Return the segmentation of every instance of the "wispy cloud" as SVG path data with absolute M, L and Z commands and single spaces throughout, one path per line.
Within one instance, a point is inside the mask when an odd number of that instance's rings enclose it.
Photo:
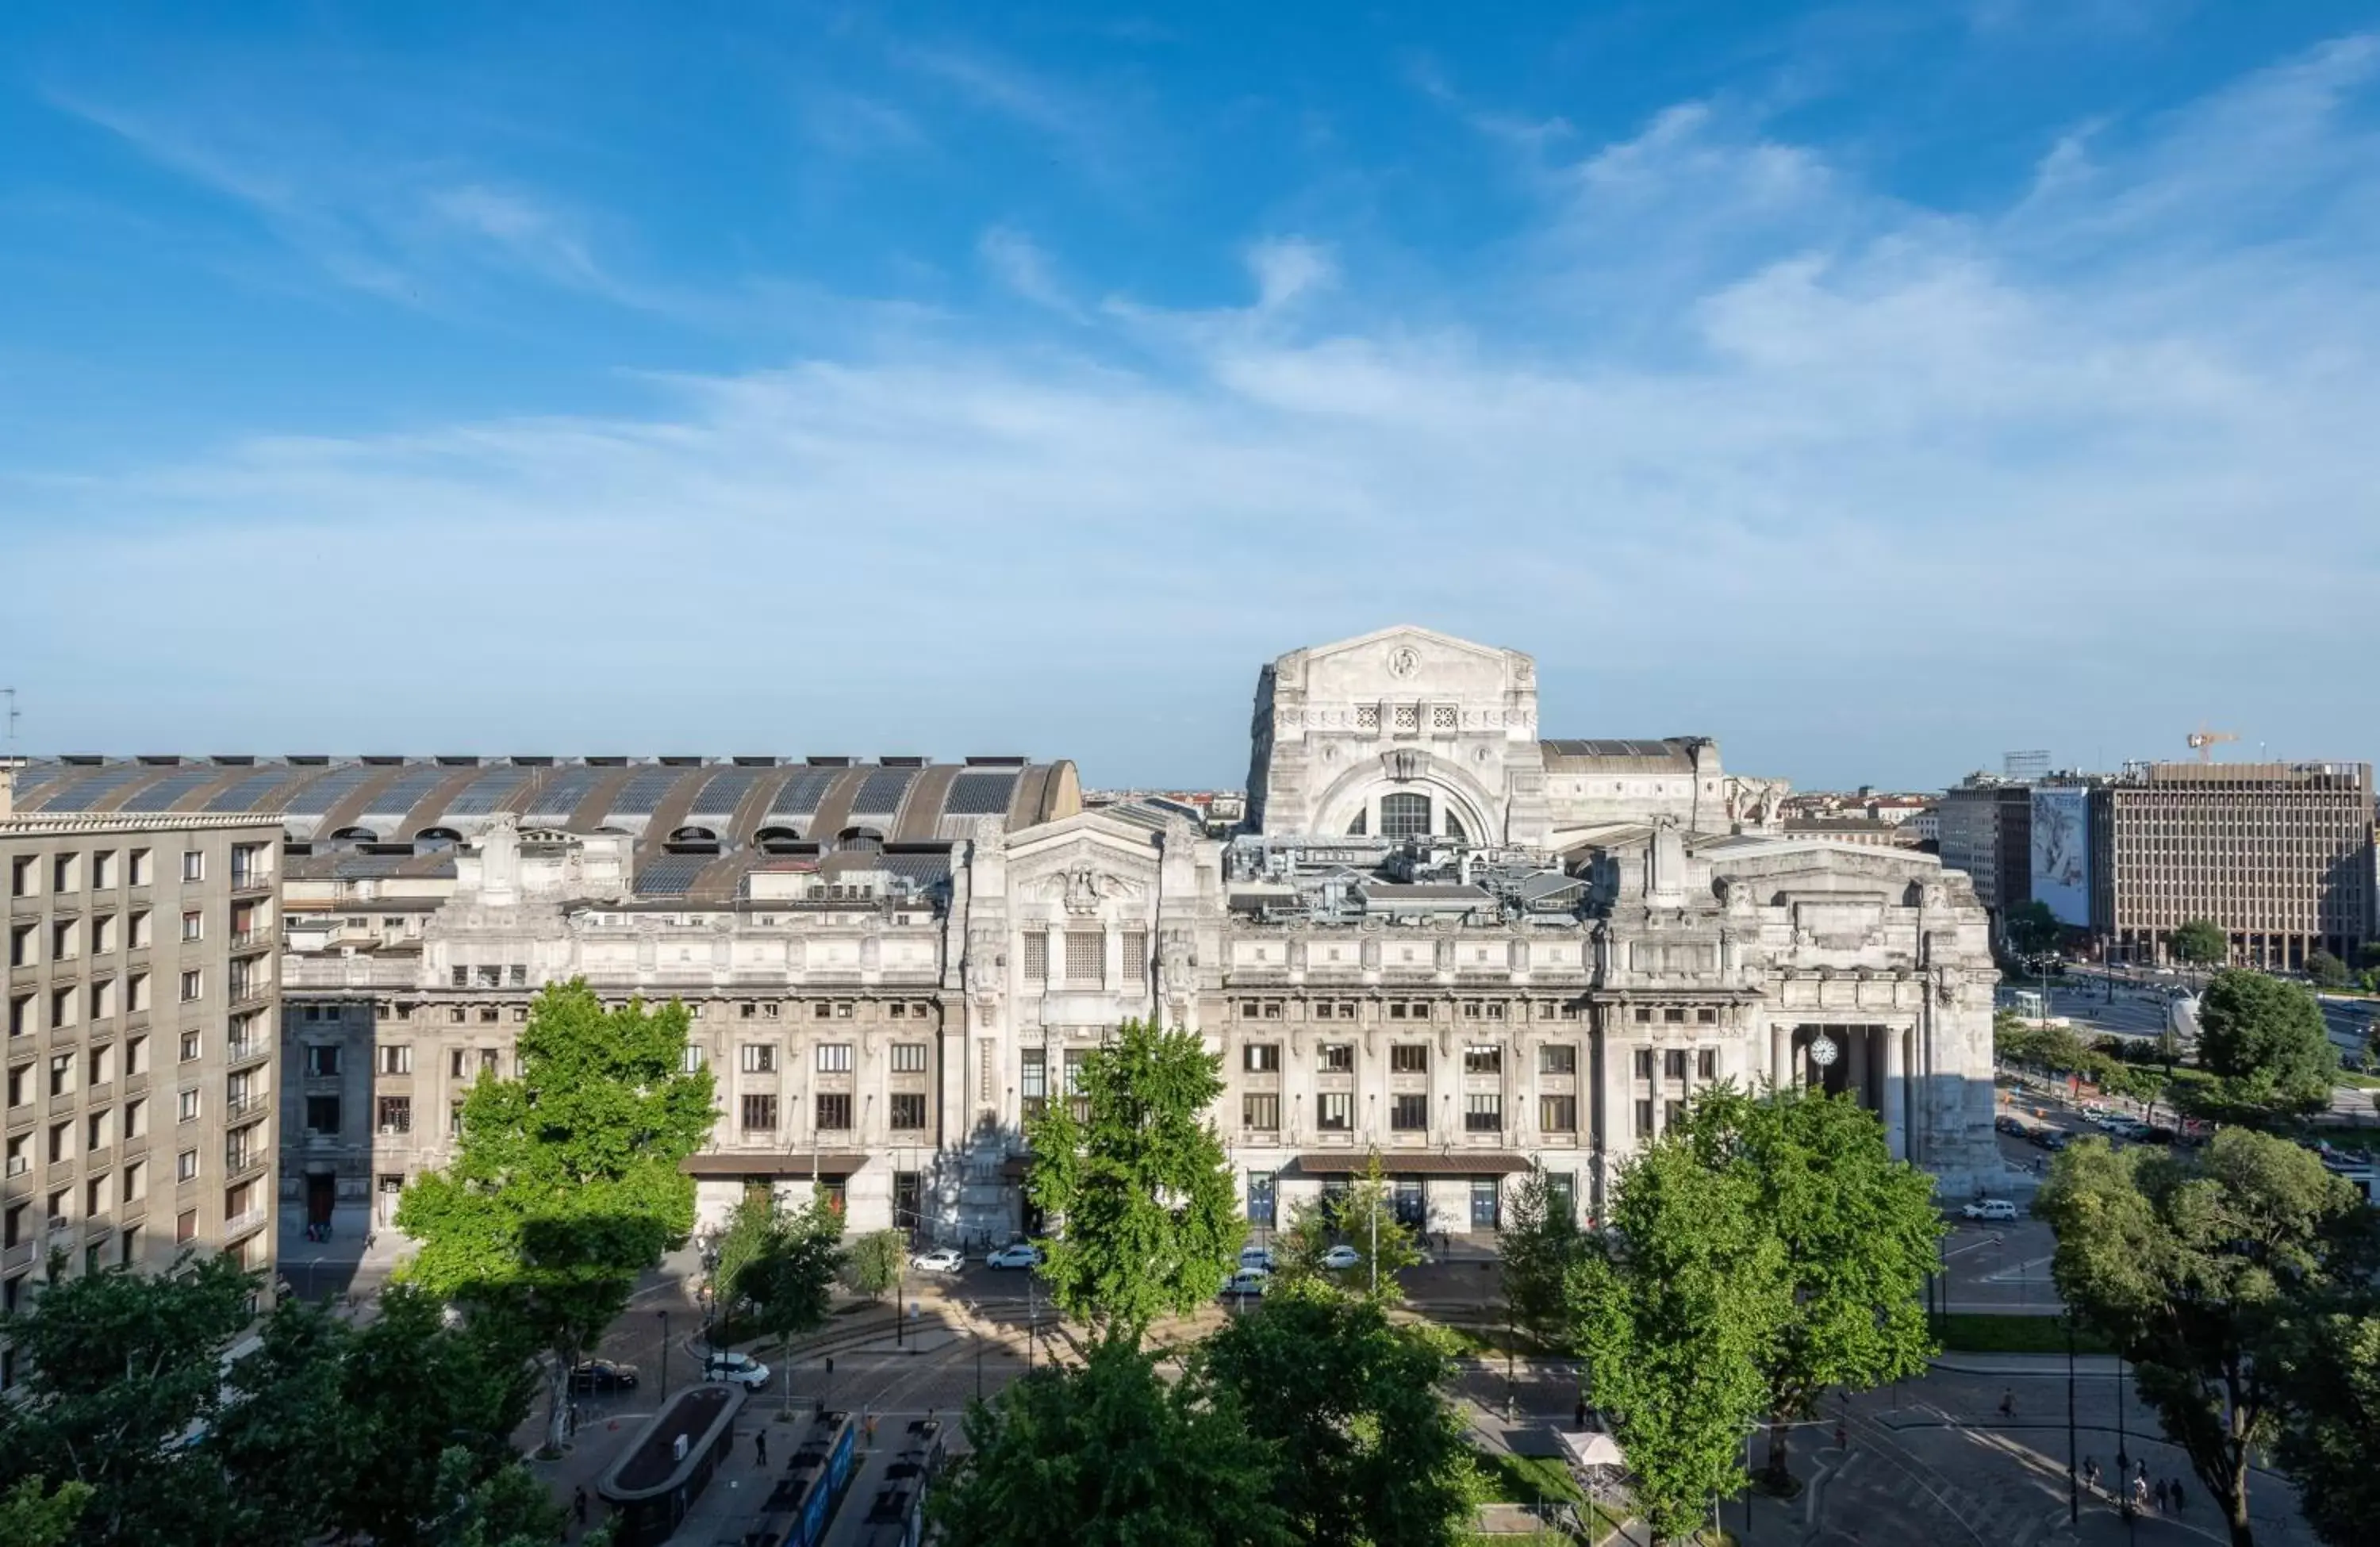
M 2349 44 L 2264 72 L 2154 123 L 2115 119 L 2042 148 L 2044 175 L 2003 209 L 1954 213 L 1888 195 L 1821 150 L 1694 102 L 1547 165 L 1528 230 L 1469 262 L 1460 313 L 1384 286 L 1363 251 L 1305 230 L 1242 246 L 1252 305 L 1226 314 L 1106 303 L 1019 229 L 983 232 L 978 261 L 1053 322 L 878 334 L 779 371 L 673 379 L 643 415 L 466 423 L 416 434 L 260 441 L 185 465 L 78 485 L 6 488 L 30 585 L 0 619 L 0 646 L 77 638 L 76 670 L 145 674 L 194 707 L 157 738 L 223 739 L 215 657 L 179 648 L 177 594 L 251 589 L 349 598 L 358 626 L 404 625 L 405 651 L 340 663 L 341 687 L 388 739 L 415 722 L 455 741 L 617 742 L 625 701 L 650 738 L 767 737 L 797 724 L 951 750 L 1010 744 L 1086 758 L 1091 779 L 1229 778 L 1254 664 L 1285 648 L 1409 616 L 1539 653 L 1549 731 L 1722 735 L 1732 764 L 1815 779 L 1942 780 L 2012 744 L 2161 755 L 2199 717 L 2237 718 L 2274 747 L 2338 756 L 2340 726 L 2380 724 L 2380 689 L 2276 664 L 2358 658 L 2380 563 L 2380 283 L 2366 261 L 2380 185 L 2363 44 Z M 867 604 L 904 631 L 897 660 L 865 628 L 807 632 L 798 673 L 782 673 L 752 630 L 788 610 L 844 608 L 850 576 L 882 582 Z M 470 239 L 566 269 L 574 230 L 502 200 L 468 205 Z M 578 666 L 589 596 L 665 620 L 591 682 Z M 73 634 L 71 575 L 124 574 L 122 628 Z M 355 579 L 452 554 L 457 579 L 378 604 Z M 507 671 L 545 684 L 535 703 L 445 690 Z M 2136 664 L 2112 692 L 2037 692 L 2041 678 L 2099 681 L 2113 662 Z M 497 621 L 475 577 L 521 573 Z M 73 740 L 124 745 L 96 710 Z M 328 737 L 322 697 L 286 712 Z

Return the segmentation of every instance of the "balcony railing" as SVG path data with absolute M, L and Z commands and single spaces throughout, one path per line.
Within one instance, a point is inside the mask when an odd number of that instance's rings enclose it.
M 274 1049 L 273 1041 L 267 1038 L 231 1039 L 226 1045 L 226 1057 L 228 1062 L 235 1064 L 273 1055 Z
M 237 1238 L 262 1225 L 268 1217 L 268 1210 L 260 1207 L 249 1210 L 226 1219 L 223 1227 L 222 1239 L 226 1246 Z
M 277 932 L 269 926 L 233 931 L 229 939 L 230 949 L 240 950 L 271 945 L 277 942 Z
M 270 869 L 255 866 L 237 867 L 232 868 L 230 883 L 233 890 L 268 889 L 274 884 L 274 874 Z
M 225 1108 L 226 1120 L 237 1120 L 246 1115 L 264 1111 L 268 1103 L 269 1094 L 265 1092 L 252 1092 L 226 1098 Z
M 228 995 L 228 1004 L 235 1007 L 263 1002 L 269 997 L 273 984 L 269 981 L 240 981 L 232 983 Z
M 269 1152 L 264 1147 L 229 1146 L 225 1152 L 226 1181 L 249 1169 L 266 1164 Z

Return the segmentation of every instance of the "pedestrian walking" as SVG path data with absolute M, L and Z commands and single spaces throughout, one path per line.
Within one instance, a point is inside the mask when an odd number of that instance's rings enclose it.
M 1998 1409 L 2002 1419 L 2012 1420 L 2015 1415 L 2015 1404 L 2012 1388 L 2006 1389 Z
M 760 1468 L 765 1468 L 768 1463 L 766 1429 L 762 1428 L 755 1431 L 754 1436 L 756 1447 L 756 1461 Z
M 2183 1511 L 2183 1486 L 2178 1478 L 2171 1480 L 2168 1485 L 2168 1495 L 2172 1511 L 2178 1516 Z
M 577 1522 L 583 1527 L 589 1522 L 589 1500 L 585 1488 L 581 1486 L 575 1490 L 573 1508 Z
M 2168 1506 L 2168 1492 L 2166 1481 L 2161 1479 L 2155 1480 L 2152 1492 L 2155 1508 L 2161 1513 L 2165 1512 Z
M 1848 1446 L 1847 1426 L 1840 1420 L 1835 1431 L 1835 1445 L 1840 1450 L 1847 1450 Z
M 2085 1456 L 2082 1462 L 2081 1474 L 2084 1485 L 2095 1493 L 2098 1490 L 2099 1477 L 2099 1468 L 2095 1456 Z
M 1576 1403 L 1574 1408 L 1574 1428 L 1583 1432 L 1586 1426 L 1587 1408 L 1582 1395 Z
M 872 1447 L 876 1428 L 876 1417 L 871 1412 L 863 1416 L 864 1435 L 867 1443 Z

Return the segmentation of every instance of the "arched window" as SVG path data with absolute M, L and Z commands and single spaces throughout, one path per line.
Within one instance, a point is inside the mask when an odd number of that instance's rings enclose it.
M 1431 831 L 1431 810 L 1429 798 L 1420 794 L 1399 792 L 1383 796 L 1380 802 L 1382 836 L 1393 838 L 1428 835 Z
M 1450 806 L 1445 812 L 1445 835 L 1454 840 L 1467 842 L 1468 838 L 1467 834 L 1454 810 Z
M 1347 835 L 1366 835 L 1368 832 L 1368 810 L 1359 810 L 1353 821 L 1346 830 Z

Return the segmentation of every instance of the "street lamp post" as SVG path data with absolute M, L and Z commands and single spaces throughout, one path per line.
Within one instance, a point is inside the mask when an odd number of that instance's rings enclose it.
M 2080 1499 L 2076 1412 L 2076 1380 L 2074 1327 L 2070 1313 L 2059 1318 L 2065 1333 L 2069 1364 L 2068 1398 L 2070 1504 L 2070 1523 L 2079 1523 Z
M 665 1307 L 657 1311 L 661 1328 L 660 1366 L 660 1396 L 665 1403 L 668 1394 L 668 1360 L 670 1349 L 669 1311 Z

